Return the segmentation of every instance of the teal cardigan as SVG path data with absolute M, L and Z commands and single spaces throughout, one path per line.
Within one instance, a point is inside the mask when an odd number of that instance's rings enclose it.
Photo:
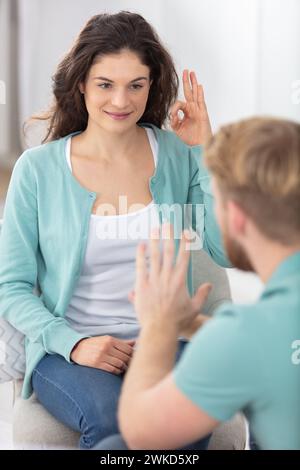
M 22 393 L 23 398 L 29 398 L 32 393 L 31 378 L 33 369 L 45 354 L 59 354 L 71 363 L 70 354 L 75 344 L 84 337 L 70 327 L 64 316 L 80 275 L 87 241 L 90 217 L 96 194 L 82 187 L 72 174 L 68 166 L 65 156 L 66 137 L 25 151 L 17 161 L 14 167 L 6 199 L 0 242 L 0 314 L 17 329 L 25 334 L 26 364 L 26 371 Z M 204 248 L 217 263 L 224 266 L 229 266 L 227 259 L 224 255 L 220 234 L 213 213 L 213 199 L 210 191 L 209 176 L 202 163 L 201 146 L 190 147 L 184 144 L 174 133 L 160 129 L 150 124 L 143 124 L 143 127 L 152 127 L 158 141 L 158 161 L 155 173 L 149 182 L 153 199 L 156 204 L 197 204 L 205 209 L 202 229 Z M 192 293 L 191 265 L 188 277 L 188 287 Z M 41 294 L 36 296 L 34 289 L 38 284 Z M 161 211 L 161 220 L 171 219 Z

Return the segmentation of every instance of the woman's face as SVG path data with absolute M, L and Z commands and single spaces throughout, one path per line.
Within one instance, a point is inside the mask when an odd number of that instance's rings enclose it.
M 89 116 L 89 122 L 110 132 L 122 133 L 136 124 L 143 114 L 146 107 L 150 86 L 150 70 L 148 66 L 142 64 L 138 56 L 134 53 L 128 50 L 124 50 L 117 54 L 111 54 L 103 56 L 95 63 L 90 68 L 85 84 L 80 84 L 80 91 L 84 93 L 86 106 Z

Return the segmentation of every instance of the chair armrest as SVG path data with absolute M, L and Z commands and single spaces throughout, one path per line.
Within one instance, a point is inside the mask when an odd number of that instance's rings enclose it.
M 192 251 L 192 264 L 193 292 L 195 292 L 202 283 L 209 282 L 211 283 L 213 287 L 201 312 L 211 316 L 216 309 L 216 308 L 224 302 L 227 301 L 231 301 L 231 294 L 228 276 L 225 268 L 218 266 L 209 256 L 204 250 Z

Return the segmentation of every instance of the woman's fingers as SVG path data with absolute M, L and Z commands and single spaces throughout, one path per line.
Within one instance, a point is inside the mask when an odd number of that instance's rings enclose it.
M 192 89 L 190 84 L 189 75 L 189 71 L 185 69 L 183 72 L 183 89 L 185 98 L 187 102 L 190 102 L 194 100 L 193 95 Z
M 132 356 L 134 350 L 133 349 L 132 344 L 131 346 L 130 341 L 124 341 L 114 338 L 113 344 L 114 348 L 115 348 L 120 351 L 129 356 Z
M 182 122 L 179 118 L 177 114 L 173 116 L 171 114 L 171 125 L 172 129 L 176 132 L 180 129 Z
M 181 111 L 184 113 L 186 112 L 187 104 L 184 102 L 179 100 L 177 101 L 176 101 L 171 110 L 171 114 L 170 112 L 171 118 L 179 117 L 178 116 L 178 112 Z
M 109 355 L 114 357 L 120 360 L 124 363 L 128 364 L 132 356 L 122 352 L 115 348 L 113 348 L 109 353 Z
M 198 103 L 198 84 L 196 74 L 193 70 L 190 74 L 188 70 L 184 70 L 183 75 L 183 85 L 184 95 L 187 101 L 187 102 L 191 102 Z
M 121 370 L 121 371 L 125 369 L 127 366 L 130 359 L 124 361 L 112 355 L 107 355 L 103 357 L 102 362 L 105 362 Z
M 196 103 L 198 103 L 198 84 L 195 72 L 191 72 L 190 75 L 190 76 L 192 87 L 193 101 Z
M 203 86 L 201 85 L 199 85 L 197 86 L 198 90 L 198 96 L 197 100 L 199 108 L 207 113 L 207 109 L 204 95 Z
M 173 128 L 177 128 L 181 123 L 183 119 L 178 118 L 178 112 L 182 111 L 185 117 L 194 109 L 193 105 L 206 112 L 206 107 L 202 85 L 199 85 L 197 79 L 195 71 L 189 72 L 186 68 L 183 72 L 183 89 L 186 102 L 178 100 L 173 106 L 170 113 L 172 126 Z
M 107 362 L 102 361 L 97 364 L 96 367 L 97 368 L 113 374 L 117 375 L 121 375 L 127 369 L 121 369 L 115 366 L 114 366 Z

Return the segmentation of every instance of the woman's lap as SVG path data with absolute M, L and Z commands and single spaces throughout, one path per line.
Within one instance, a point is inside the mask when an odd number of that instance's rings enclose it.
M 117 418 L 117 407 L 124 375 L 118 376 L 102 370 L 78 365 L 73 363 L 68 363 L 61 355 L 46 355 L 38 364 L 33 372 L 32 383 L 35 394 L 44 407 L 56 418 L 69 427 L 81 433 L 80 448 L 89 449 L 93 447 L 100 441 L 111 435 L 119 433 Z M 180 342 L 176 358 L 178 360 L 185 347 L 186 342 Z

